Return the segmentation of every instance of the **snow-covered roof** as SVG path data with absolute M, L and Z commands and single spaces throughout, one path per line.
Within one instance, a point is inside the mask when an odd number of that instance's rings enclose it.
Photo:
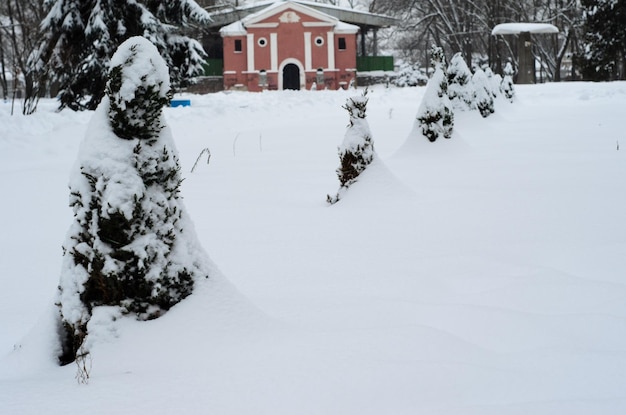
M 387 27 L 398 24 L 398 20 L 388 16 L 372 13 L 365 11 L 345 8 L 322 3 L 298 0 L 291 0 L 290 3 L 296 3 L 314 9 L 323 14 L 331 16 L 339 20 L 362 27 Z M 266 10 L 269 5 L 285 3 L 285 1 L 268 0 L 266 1 L 256 1 L 251 4 L 247 4 L 234 7 L 222 7 L 211 13 L 212 21 L 206 24 L 210 27 L 223 27 L 238 20 L 247 15 L 253 14 Z
M 221 28 L 219 31 L 222 36 L 244 36 L 247 32 L 243 24 L 242 20 L 239 20 Z
M 355 25 L 340 21 L 339 21 L 335 27 L 334 33 L 335 32 L 336 33 L 351 34 L 356 33 L 359 31 L 359 27 Z
M 247 25 L 255 23 L 265 19 L 275 14 L 287 9 L 292 9 L 320 20 L 332 23 L 338 22 L 337 18 L 331 16 L 301 4 L 289 1 L 279 1 L 272 4 L 266 8 L 257 12 L 247 16 L 243 19 L 244 25 Z
M 334 17 L 304 5 L 289 1 L 280 1 L 269 4 L 268 7 L 247 16 L 220 29 L 221 36 L 239 36 L 247 34 L 246 28 L 284 10 L 291 9 L 307 15 L 324 22 L 335 27 L 335 33 L 357 33 L 359 29 L 358 26 L 343 22 Z
M 541 34 L 545 34 L 560 33 L 557 27 L 551 24 L 543 23 L 504 23 L 496 25 L 492 31 L 492 35 L 503 35 L 518 34 L 524 32 L 536 33 Z

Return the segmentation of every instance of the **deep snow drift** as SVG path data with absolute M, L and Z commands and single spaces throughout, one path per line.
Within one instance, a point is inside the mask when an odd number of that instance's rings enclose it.
M 61 265 L 61 245 L 71 220 L 66 183 L 92 113 L 53 112 L 57 103 L 45 100 L 34 117 L 10 116 L 10 103 L 0 103 L 0 355 L 0 414 L 79 414 L 83 413 L 196 414 L 623 414 L 626 409 L 626 226 L 624 219 L 626 171 L 626 139 L 623 127 L 626 83 L 566 83 L 517 87 L 517 102 L 498 101 L 495 113 L 485 120 L 476 112 L 456 113 L 453 138 L 434 142 L 409 136 L 424 88 L 376 89 L 369 95 L 368 120 L 380 160 L 365 171 L 337 204 L 328 207 L 325 196 L 336 189 L 337 148 L 345 134 L 346 116 L 341 106 L 354 91 L 239 93 L 190 96 L 192 107 L 166 109 L 165 115 L 179 150 L 185 179 L 181 192 L 200 241 L 232 286 L 208 282 L 158 320 L 143 323 L 125 317 L 103 327 L 93 348 L 90 385 L 77 385 L 74 365 L 59 368 L 54 361 L 53 300 Z M 192 175 L 190 169 L 204 148 L 211 149 L 210 164 L 204 155 Z

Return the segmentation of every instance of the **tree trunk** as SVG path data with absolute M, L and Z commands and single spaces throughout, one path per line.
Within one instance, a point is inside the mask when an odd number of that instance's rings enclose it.
M 4 46 L 3 41 L 2 30 L 0 30 L 0 72 L 1 70 L 0 77 L 0 85 L 2 88 L 2 96 L 3 100 L 7 100 L 8 96 L 8 85 L 6 77 L 6 72 Z

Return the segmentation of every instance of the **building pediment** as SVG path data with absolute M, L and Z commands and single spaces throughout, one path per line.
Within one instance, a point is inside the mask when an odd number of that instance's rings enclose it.
M 359 26 L 362 30 L 372 28 L 384 28 L 399 24 L 397 19 L 391 17 L 363 11 L 339 7 L 324 3 L 315 2 L 300 0 L 291 0 L 291 3 L 297 3 L 317 11 L 328 16 L 332 16 L 340 21 Z M 263 2 L 258 1 L 251 5 L 236 7 L 225 6 L 211 13 L 211 22 L 207 23 L 207 27 L 214 28 L 220 28 L 246 17 L 266 10 L 270 6 L 277 3 L 271 0 Z M 280 4 L 285 2 L 281 0 Z
M 341 31 L 341 33 L 358 33 L 359 27 L 340 21 L 336 18 L 309 7 L 295 2 L 286 1 L 272 4 L 266 8 L 247 16 L 240 20 L 223 27 L 219 32 L 224 36 L 241 36 L 246 34 L 248 29 L 261 28 L 276 28 L 281 25 L 300 24 L 306 27 L 326 27 Z
M 272 21 L 277 21 L 284 24 L 299 23 L 306 21 L 314 21 L 323 22 L 335 25 L 339 20 L 336 18 L 301 4 L 289 1 L 284 2 L 277 2 L 262 10 L 246 17 L 242 20 L 245 26 Z

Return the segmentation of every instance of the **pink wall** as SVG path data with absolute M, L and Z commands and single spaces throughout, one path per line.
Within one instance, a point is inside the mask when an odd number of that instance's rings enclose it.
M 329 71 L 328 32 L 333 30 L 333 26 L 305 26 L 307 22 L 312 23 L 321 21 L 300 12 L 296 12 L 300 20 L 296 22 L 281 22 L 279 17 L 286 12 L 282 10 L 273 15 L 254 24 L 264 25 L 278 23 L 278 27 L 247 27 L 247 34 L 255 36 L 252 46 L 254 50 L 254 71 L 248 73 L 248 51 L 247 36 L 224 36 L 224 89 L 239 88 L 255 91 L 266 89 L 280 89 L 282 82 L 282 68 L 286 62 L 296 63 L 300 68 L 301 78 L 304 82 L 304 88 L 308 89 L 318 80 L 317 69 L 324 68 L 323 85 L 317 84 L 318 89 L 335 89 L 346 87 L 355 75 L 357 42 L 356 34 L 334 34 L 333 43 L 334 68 Z M 310 32 L 310 70 L 306 69 L 305 32 Z M 275 68 L 272 68 L 272 33 L 277 33 L 276 57 Z M 266 71 L 267 83 L 263 86 L 259 86 L 259 73 L 262 69 Z M 338 50 L 339 37 L 345 38 L 346 50 Z M 235 39 L 241 40 L 242 52 L 235 52 Z M 258 44 L 261 38 L 265 39 L 265 46 Z

